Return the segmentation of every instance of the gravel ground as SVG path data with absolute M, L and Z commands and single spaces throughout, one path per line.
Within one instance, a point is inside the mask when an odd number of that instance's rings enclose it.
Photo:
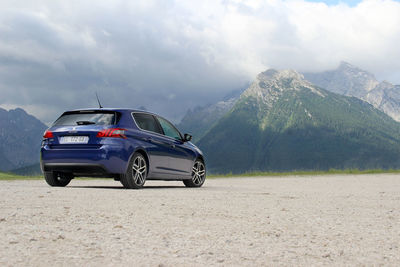
M 264 265 L 400 265 L 400 175 L 377 175 L 343 175 L 300 177 L 270 177 L 209 179 L 201 189 L 186 189 L 181 182 L 162 182 L 148 181 L 144 190 L 123 190 L 119 183 L 111 180 L 74 180 L 67 188 L 51 188 L 43 181 L 0 181 L 0 266 L 65 266 L 126 265 L 145 266 Z

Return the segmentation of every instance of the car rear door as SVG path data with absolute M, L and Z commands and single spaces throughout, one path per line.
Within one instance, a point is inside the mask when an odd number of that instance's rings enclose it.
M 170 174 L 169 165 L 170 150 L 170 146 L 169 142 L 166 142 L 164 137 L 163 132 L 155 117 L 151 114 L 146 113 L 142 112 L 133 112 L 132 115 L 138 128 L 141 130 L 144 137 L 143 140 L 147 143 L 146 148 L 149 157 L 150 165 L 149 163 L 150 172 L 156 176 L 164 174 Z

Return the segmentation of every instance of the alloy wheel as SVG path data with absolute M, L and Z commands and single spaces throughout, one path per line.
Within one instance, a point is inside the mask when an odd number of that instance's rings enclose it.
M 192 169 L 192 180 L 195 185 L 200 185 L 204 182 L 205 176 L 205 168 L 204 164 L 200 161 L 196 161 Z
M 147 168 L 146 162 L 143 156 L 139 155 L 134 160 L 132 167 L 132 174 L 133 180 L 136 185 L 142 185 L 145 183 Z

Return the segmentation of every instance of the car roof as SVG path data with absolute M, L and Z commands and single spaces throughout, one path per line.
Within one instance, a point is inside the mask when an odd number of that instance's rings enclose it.
M 146 113 L 154 115 L 161 116 L 157 114 L 156 113 L 143 110 L 138 109 L 122 108 L 86 108 L 84 109 L 77 109 L 65 111 L 66 112 L 86 111 L 108 111 L 125 112 L 137 112 Z

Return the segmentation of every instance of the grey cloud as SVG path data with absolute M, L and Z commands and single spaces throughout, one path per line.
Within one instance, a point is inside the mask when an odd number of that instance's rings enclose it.
M 350 16 L 357 16 L 368 21 L 368 14 L 363 15 L 360 7 L 335 6 L 331 7 L 297 1 L 92 1 L 4 1 L 0 5 L 0 106 L 22 106 L 46 122 L 53 121 L 63 110 L 92 106 L 96 106 L 95 91 L 99 93 L 104 105 L 118 107 L 136 107 L 143 106 L 177 121 L 188 108 L 208 103 L 230 92 L 246 85 L 258 73 L 269 67 L 284 68 L 295 68 L 301 71 L 322 70 L 335 67 L 342 59 L 374 72 L 381 78 L 400 83 L 399 54 L 392 43 L 399 39 L 400 33 L 393 26 L 396 21 L 394 10 L 400 10 L 399 4 L 386 0 L 387 9 L 392 10 L 385 22 L 389 29 L 384 32 L 385 41 L 374 35 L 374 29 L 366 28 L 364 35 L 382 45 L 371 46 L 367 43 L 358 51 L 355 44 L 346 39 L 331 44 L 328 39 L 335 35 L 349 35 L 346 23 L 355 23 Z M 325 17 L 332 13 L 345 16 L 343 26 L 337 18 L 330 24 Z M 375 8 L 363 3 L 367 11 Z M 393 57 L 389 60 L 383 57 L 392 53 Z M 370 27 L 374 19 L 365 24 Z M 311 16 L 302 14 L 314 11 Z
M 75 34 L 85 34 L 94 42 L 86 47 L 84 39 L 66 40 L 53 28 L 44 20 L 28 14 L 15 13 L 2 22 L 9 28 L 0 31 L 1 35 L 7 37 L 1 42 L 16 48 L 6 51 L 0 49 L 0 63 L 3 67 L 0 73 L 2 97 L 0 104 L 30 105 L 34 104 L 43 107 L 59 107 L 59 112 L 65 109 L 84 107 L 95 104 L 93 92 L 98 91 L 106 106 L 115 106 L 136 107 L 142 105 L 159 112 L 163 112 L 173 119 L 179 118 L 188 108 L 197 104 L 199 98 L 204 102 L 210 101 L 214 95 L 222 95 L 224 91 L 236 88 L 241 81 L 236 78 L 232 79 L 233 75 L 215 66 L 209 66 L 197 52 L 196 44 L 179 36 L 171 36 L 161 22 L 142 14 L 126 14 L 125 10 L 117 13 L 101 10 L 92 19 L 91 24 L 82 24 L 83 31 Z M 43 121 L 50 121 L 58 114 L 49 114 Z M 74 28 L 81 21 L 72 21 L 69 27 Z

